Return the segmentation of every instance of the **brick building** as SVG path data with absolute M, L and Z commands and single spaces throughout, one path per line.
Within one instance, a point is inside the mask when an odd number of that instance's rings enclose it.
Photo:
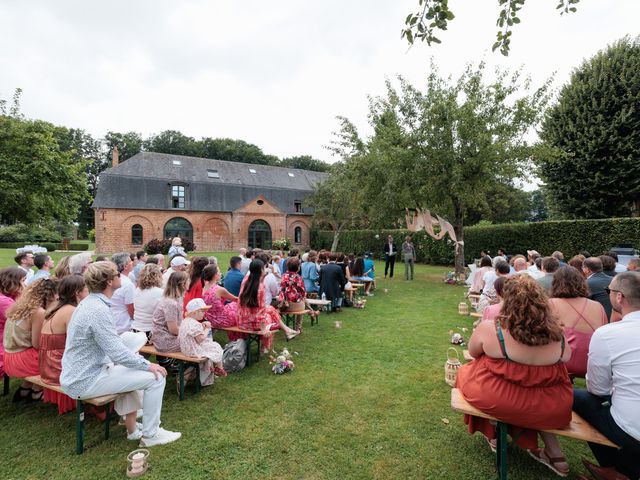
M 113 166 L 101 173 L 99 185 L 93 206 L 95 214 L 96 252 L 135 251 L 150 240 L 157 238 L 170 238 L 178 235 L 192 239 L 198 251 L 217 251 L 234 250 L 244 246 L 270 249 L 272 240 L 287 237 L 298 247 L 309 246 L 312 210 L 303 206 L 303 202 L 316 183 L 326 177 L 324 173 L 294 169 L 146 152 L 142 152 L 119 164 L 115 149 Z

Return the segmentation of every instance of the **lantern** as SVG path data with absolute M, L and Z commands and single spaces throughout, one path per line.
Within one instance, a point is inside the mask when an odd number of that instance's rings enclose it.
M 447 360 L 444 366 L 445 374 L 445 381 L 449 386 L 454 387 L 455 385 L 458 371 L 461 366 L 458 353 L 456 349 L 450 346 L 447 351 Z M 451 352 L 452 350 L 456 357 L 452 357 Z

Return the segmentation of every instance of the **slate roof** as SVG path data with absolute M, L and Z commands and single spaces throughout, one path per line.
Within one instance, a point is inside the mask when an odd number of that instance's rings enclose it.
M 185 183 L 187 194 L 185 211 L 207 211 L 230 212 L 238 209 L 260 194 L 287 214 L 296 214 L 294 202 L 303 200 L 312 190 L 314 185 L 326 177 L 326 173 L 281 167 L 241 163 L 149 152 L 141 152 L 116 166 L 102 171 L 93 208 L 109 208 L 163 210 L 171 209 L 170 183 Z M 209 178 L 208 170 L 216 171 L 220 178 Z M 304 208 L 304 214 L 312 214 L 312 209 Z

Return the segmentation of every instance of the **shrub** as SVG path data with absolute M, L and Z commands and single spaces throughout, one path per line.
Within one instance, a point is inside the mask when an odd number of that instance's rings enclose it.
M 548 255 L 557 250 L 562 251 L 567 259 L 585 249 L 595 255 L 604 253 L 617 244 L 627 243 L 640 247 L 640 218 L 613 218 L 598 220 L 578 220 L 504 224 L 466 227 L 464 231 L 465 257 L 467 264 L 478 256 L 481 248 L 495 253 L 498 248 L 505 248 L 508 254 L 520 253 L 525 254 L 526 250 L 535 249 L 543 255 Z M 418 261 L 434 264 L 450 265 L 454 263 L 454 247 L 447 236 L 445 240 L 435 241 L 423 231 L 413 232 L 406 230 L 355 230 L 341 233 L 337 249 L 349 253 L 361 253 L 368 250 L 373 251 L 377 258 L 382 258 L 382 250 L 387 235 L 391 234 L 399 249 L 406 235 L 412 235 L 415 244 Z M 315 249 L 330 249 L 333 239 L 333 232 L 312 230 L 312 244 Z
M 161 253 L 165 255 L 167 254 L 171 246 L 172 239 L 151 239 L 148 243 L 144 245 L 143 249 L 149 254 L 156 254 Z M 180 237 L 182 241 L 182 245 L 185 251 L 185 252 L 189 252 L 194 251 L 196 247 L 194 243 L 190 240 L 184 237 Z
M 22 247 L 25 244 L 38 244 L 43 242 L 58 243 L 62 242 L 62 237 L 60 233 L 45 227 L 35 226 L 30 226 L 22 224 L 9 225 L 11 226 L 0 227 L 0 242 L 5 242 L 18 243 L 22 242 Z
M 0 248 L 14 249 L 21 248 L 28 244 L 33 244 L 30 242 L 0 242 Z M 60 244 L 46 242 L 40 242 L 36 244 L 45 248 L 50 252 L 63 248 Z
M 88 239 L 92 242 L 95 242 L 95 228 L 88 230 L 87 235 Z

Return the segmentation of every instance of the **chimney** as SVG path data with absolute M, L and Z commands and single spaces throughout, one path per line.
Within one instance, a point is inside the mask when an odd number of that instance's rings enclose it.
M 114 146 L 113 150 L 112 151 L 112 167 L 116 167 L 119 163 L 119 151 L 117 146 Z

